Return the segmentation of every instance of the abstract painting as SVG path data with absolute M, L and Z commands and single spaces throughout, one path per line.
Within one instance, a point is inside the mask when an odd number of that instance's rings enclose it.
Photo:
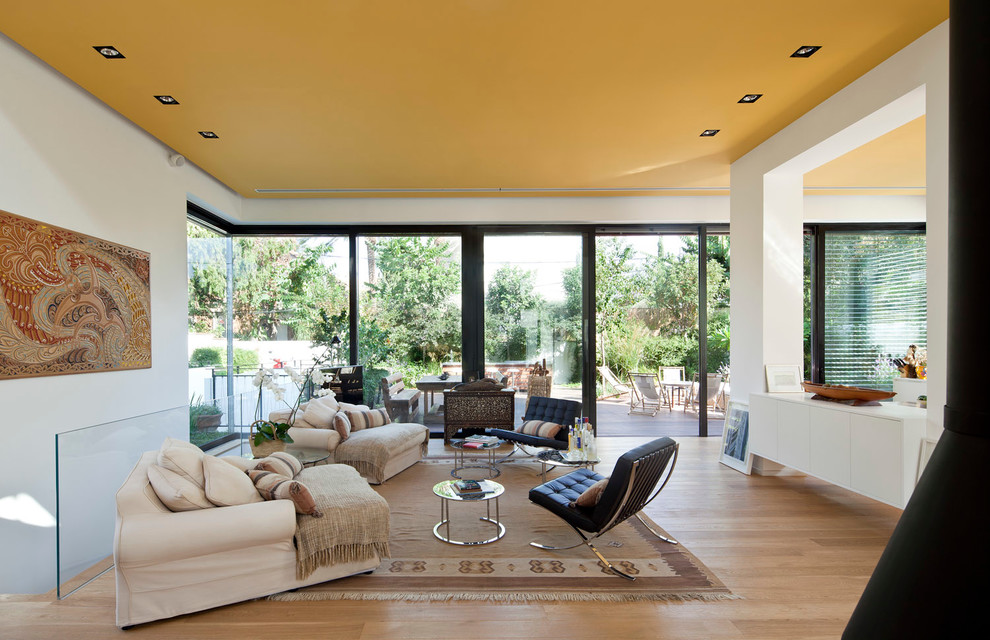
M 0 210 L 0 379 L 144 368 L 151 368 L 150 257 L 148 253 L 22 217 Z

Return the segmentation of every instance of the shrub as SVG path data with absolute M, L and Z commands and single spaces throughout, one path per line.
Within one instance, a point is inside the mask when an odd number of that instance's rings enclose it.
M 189 367 L 192 368 L 210 366 L 218 367 L 223 366 L 224 356 L 224 350 L 219 347 L 199 347 L 194 350 L 189 360 Z
M 242 370 L 247 369 L 255 369 L 259 367 L 260 361 L 257 351 L 240 348 L 234 348 L 234 366 L 238 367 Z

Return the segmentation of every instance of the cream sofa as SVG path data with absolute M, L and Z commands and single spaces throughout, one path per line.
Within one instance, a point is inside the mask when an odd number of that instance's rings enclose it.
M 358 411 L 370 409 L 365 405 L 356 405 L 345 403 L 338 403 L 332 395 L 316 398 L 300 406 L 289 432 L 297 446 L 322 448 L 332 452 L 328 462 L 349 463 L 359 448 L 373 447 L 386 440 L 390 442 L 387 461 L 383 467 L 372 472 L 364 468 L 358 469 L 370 484 L 379 484 L 420 461 L 427 450 L 429 439 L 429 428 L 419 423 L 394 423 L 352 432 L 345 442 L 341 442 L 341 437 L 332 426 L 333 415 L 340 410 Z M 290 410 L 282 410 L 269 413 L 269 420 L 283 422 L 289 419 Z
M 117 512 L 114 545 L 116 580 L 116 624 L 121 628 L 263 596 L 372 570 L 380 564 L 380 558 L 319 568 L 304 580 L 296 580 L 297 559 L 293 540 L 296 529 L 297 516 L 292 500 L 275 500 L 178 512 L 171 512 L 158 497 L 149 480 L 148 468 L 157 462 L 159 451 L 145 452 L 116 494 Z

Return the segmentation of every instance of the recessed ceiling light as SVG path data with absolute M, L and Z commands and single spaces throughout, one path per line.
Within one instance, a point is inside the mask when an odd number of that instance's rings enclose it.
M 212 139 L 218 139 L 219 135 L 214 132 L 210 131 L 200 131 L 198 132 L 203 138 Z
M 749 104 L 755 102 L 763 96 L 763 94 L 745 94 L 737 103 Z
M 104 57 L 108 59 L 124 59 L 125 57 L 116 47 L 107 45 L 108 46 L 94 46 L 93 48 L 99 52 Z
M 715 129 L 707 129 L 709 130 L 705 130 L 699 135 L 702 137 L 712 137 L 716 135 L 721 130 Z
M 161 103 L 165 105 L 176 105 L 180 104 L 174 97 L 167 95 L 155 95 L 154 97 Z
M 821 46 L 802 46 L 792 53 L 790 57 L 807 58 L 811 56 L 821 48 Z

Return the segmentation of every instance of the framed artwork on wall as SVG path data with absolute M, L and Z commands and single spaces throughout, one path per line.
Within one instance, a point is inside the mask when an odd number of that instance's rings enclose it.
M 800 365 L 765 365 L 768 392 L 773 393 L 785 392 L 794 393 L 800 393 L 804 392 L 802 384 L 802 370 Z
M 752 466 L 752 457 L 749 453 L 748 439 L 749 433 L 749 413 L 748 404 L 735 401 L 730 401 L 725 418 L 719 459 L 721 463 L 745 474 L 750 475 Z
M 0 287 L 3 293 L 0 309 L 0 379 L 17 378 L 145 368 L 151 368 L 150 254 L 142 251 L 0 210 Z

